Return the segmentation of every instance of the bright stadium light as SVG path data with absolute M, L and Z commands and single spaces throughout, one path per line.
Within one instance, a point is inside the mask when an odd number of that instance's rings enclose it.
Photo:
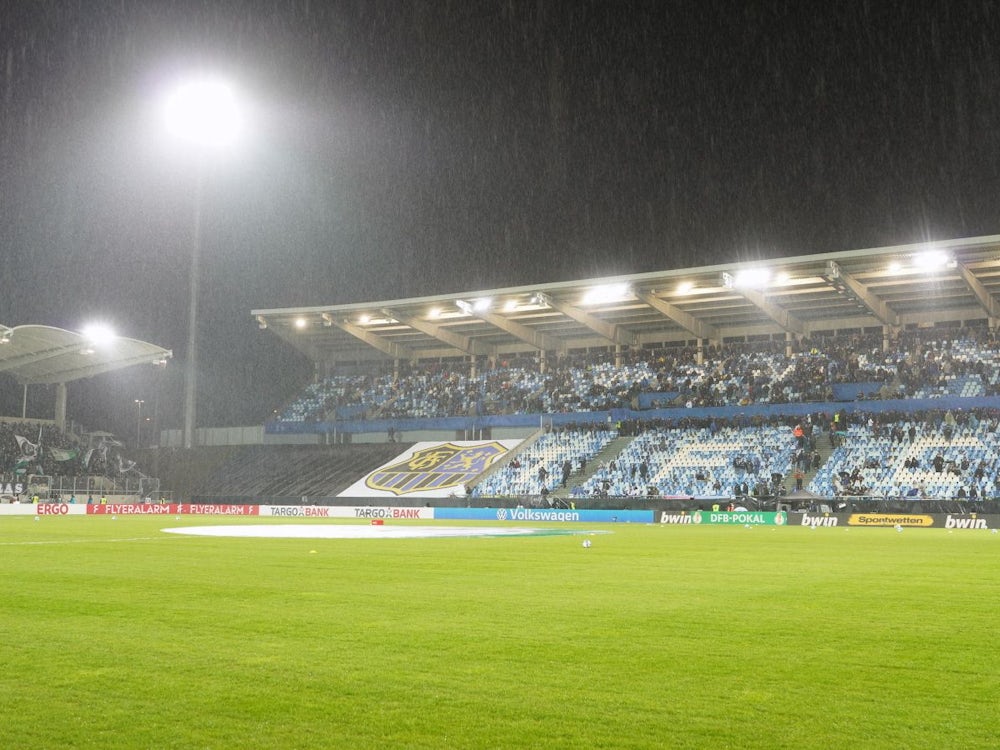
M 117 337 L 113 329 L 108 325 L 101 323 L 94 323 L 86 325 L 82 330 L 81 333 L 91 347 L 105 347 L 114 341 Z
M 200 149 L 216 151 L 232 147 L 239 139 L 244 129 L 243 111 L 235 90 L 229 82 L 220 77 L 208 76 L 184 82 L 172 90 L 164 99 L 164 122 L 170 136 L 180 142 Z
M 734 287 L 755 288 L 759 288 L 767 285 L 771 280 L 772 276 L 770 270 L 766 268 L 749 268 L 738 271 L 733 280 Z
M 916 255 L 913 260 L 916 267 L 921 270 L 927 272 L 931 272 L 939 270 L 948 266 L 951 259 L 948 254 L 942 251 L 932 249 Z
M 612 283 L 593 287 L 587 290 L 582 296 L 580 304 L 585 305 L 600 304 L 614 302 L 624 299 L 629 294 L 629 286 L 625 283 Z

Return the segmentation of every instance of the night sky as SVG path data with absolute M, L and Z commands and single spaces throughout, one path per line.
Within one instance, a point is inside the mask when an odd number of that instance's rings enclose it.
M 214 71 L 228 75 L 250 103 L 251 132 L 238 151 L 204 169 L 200 425 L 258 424 L 308 377 L 310 367 L 252 321 L 250 309 L 377 300 L 996 233 L 1000 161 L 1000 6 L 991 2 L 908 3 L 706 2 L 509 2 L 444 1 L 90 2 L 11 2 L 0 16 L 0 323 L 40 323 L 75 329 L 98 317 L 127 335 L 174 349 L 175 359 L 165 371 L 140 368 L 70 386 L 69 415 L 90 426 L 135 435 L 135 397 L 156 404 L 159 427 L 180 427 L 195 164 L 164 141 L 149 112 L 173 83 L 195 72 Z M 2 413 L 20 413 L 20 387 L 0 380 Z M 39 387 L 32 416 L 51 417 L 51 391 Z

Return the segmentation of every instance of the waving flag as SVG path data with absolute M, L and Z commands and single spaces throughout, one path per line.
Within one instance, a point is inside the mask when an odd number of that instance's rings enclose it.
M 74 449 L 67 449 L 51 447 L 46 450 L 48 450 L 48 454 L 54 461 L 61 462 L 70 461 L 76 458 L 78 454 L 78 451 Z

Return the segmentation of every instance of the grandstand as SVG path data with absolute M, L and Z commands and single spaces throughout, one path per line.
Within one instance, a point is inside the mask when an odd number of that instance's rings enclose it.
M 164 366 L 172 355 L 170 351 L 151 343 L 94 331 L 80 333 L 43 325 L 22 325 L 11 327 L 0 325 L 0 370 L 23 389 L 23 405 L 27 404 L 28 389 L 35 386 L 54 386 L 55 395 L 52 420 L 27 419 L 24 405 L 20 415 L 0 418 L 0 481 L 4 489 L 1 499 L 5 502 L 26 497 L 84 502 L 91 496 L 146 497 L 161 496 L 162 489 L 157 479 L 143 472 L 122 442 L 109 433 L 86 433 L 72 428 L 66 418 L 68 383 L 140 364 Z
M 908 412 L 954 409 L 996 409 L 999 368 L 995 331 L 1000 311 L 994 296 L 1000 286 L 1000 239 L 996 236 L 866 250 L 432 297 L 333 306 L 252 311 L 260 327 L 290 343 L 315 361 L 317 379 L 265 429 L 272 436 L 310 436 L 334 442 L 378 441 L 386 434 L 449 438 L 472 435 L 528 438 L 518 470 L 493 471 L 469 492 L 475 499 L 558 493 L 559 463 L 539 423 L 557 429 L 564 440 L 586 439 L 564 426 L 608 421 L 663 425 L 621 449 L 621 459 L 584 478 L 578 496 L 731 496 L 745 484 L 785 492 L 796 472 L 787 432 L 795 421 L 815 415 L 819 432 L 833 413 Z M 833 466 L 809 467 L 807 491 L 830 498 L 842 490 L 829 481 Z M 954 484 L 924 483 L 921 491 L 944 499 L 959 493 Z M 730 465 L 741 454 L 760 468 L 754 477 L 744 477 Z M 686 420 L 717 420 L 727 426 L 711 433 L 681 425 Z M 870 485 L 879 498 L 914 489 L 907 484 Z M 652 460 L 646 442 L 670 446 L 665 463 Z M 620 472 L 623 464 L 650 472 L 640 483 Z M 576 461 L 591 459 L 604 448 L 572 448 Z M 690 467 L 713 466 L 718 470 L 702 480 Z M 548 467 L 545 481 L 532 473 L 540 463 Z M 741 426 L 754 418 L 768 424 Z M 865 427 L 853 425 L 851 440 Z
M 344 489 L 419 441 L 513 441 L 520 446 L 454 491 L 449 502 L 685 503 L 731 498 L 759 506 L 802 492 L 803 501 L 986 501 L 997 497 L 998 449 L 989 432 L 1000 409 L 1000 349 L 995 332 L 1000 315 L 1000 236 L 911 245 L 401 300 L 252 311 L 261 329 L 284 339 L 313 360 L 316 377 L 265 426 L 256 446 L 228 446 L 224 430 L 199 429 L 196 451 L 178 451 L 179 434 L 163 433 L 160 450 L 142 458 L 181 497 L 337 502 Z M 921 439 L 905 451 L 885 437 L 918 426 Z M 966 415 L 945 436 L 943 420 L 948 413 Z M 808 446 L 792 436 L 796 424 L 808 426 Z M 926 468 L 939 453 L 950 473 Z M 562 473 L 567 462 L 572 470 L 564 487 Z M 419 493 L 398 502 L 424 502 Z

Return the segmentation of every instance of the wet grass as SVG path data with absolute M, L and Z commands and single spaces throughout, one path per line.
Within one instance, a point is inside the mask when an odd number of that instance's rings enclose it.
M 579 537 L 370 540 L 229 539 L 163 534 L 161 526 L 248 523 L 250 519 L 47 517 L 0 517 L 0 618 L 7 641 L 0 657 L 0 736 L 7 747 L 305 748 L 718 747 L 993 747 L 1000 728 L 992 703 L 1000 685 L 1000 658 L 991 643 L 1000 581 L 1000 538 L 986 531 L 693 527 L 619 525 L 584 549 Z

